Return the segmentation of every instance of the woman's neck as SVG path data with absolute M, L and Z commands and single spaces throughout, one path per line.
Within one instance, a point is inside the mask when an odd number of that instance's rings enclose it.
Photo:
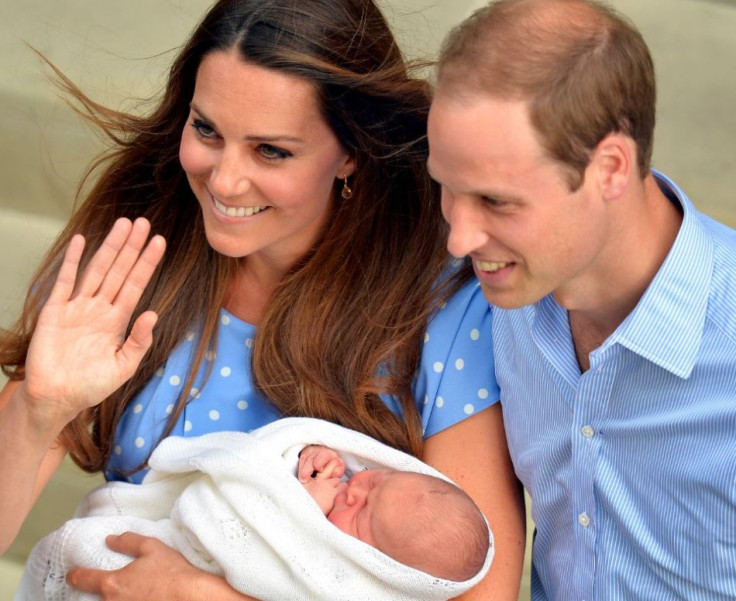
M 257 261 L 247 258 L 242 258 L 237 269 L 231 280 L 226 293 L 224 303 L 224 308 L 239 319 L 254 325 L 258 325 L 275 290 L 285 274 L 264 265 L 259 265 Z

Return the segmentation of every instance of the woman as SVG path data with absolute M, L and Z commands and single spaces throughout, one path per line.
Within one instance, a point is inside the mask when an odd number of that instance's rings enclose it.
M 66 79 L 65 86 L 117 144 L 99 164 L 100 176 L 36 275 L 19 327 L 0 344 L 0 362 L 12 379 L 0 397 L 1 550 L 7 548 L 36 498 L 67 452 L 84 469 L 138 482 L 155 443 L 168 434 L 193 435 L 219 429 L 250 430 L 287 414 L 318 417 L 353 428 L 422 458 L 464 487 L 489 517 L 499 550 L 489 577 L 466 598 L 516 598 L 523 548 L 523 520 L 488 361 L 487 308 L 477 288 L 448 273 L 437 191 L 425 174 L 425 123 L 429 100 L 425 83 L 411 78 L 383 17 L 370 0 L 226 0 L 214 5 L 175 61 L 160 106 L 146 118 L 117 114 L 92 103 Z M 140 558 L 119 572 L 71 571 L 71 584 L 113 599 L 243 598 L 224 582 L 196 571 L 174 552 L 153 539 L 125 535 L 109 542 L 112 549 Z

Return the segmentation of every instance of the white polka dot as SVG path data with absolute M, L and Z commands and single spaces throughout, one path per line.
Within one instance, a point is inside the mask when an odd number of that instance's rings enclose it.
M 470 333 L 470 338 L 475 341 L 477 341 L 480 337 L 480 331 L 477 329 L 472 329 Z
M 169 415 L 173 412 L 174 408 L 174 404 L 168 404 L 166 408 L 166 414 Z
M 425 394 L 424 403 L 426 406 L 429 402 L 429 396 L 427 395 L 426 396 Z
M 227 367 L 223 367 L 220 371 L 221 376 L 224 377 L 228 377 L 230 376 L 232 372 L 231 368 L 226 366 Z
M 186 340 L 190 342 L 194 340 L 195 334 L 193 331 L 190 331 L 186 333 Z
M 253 338 L 247 338 L 245 341 L 246 347 L 251 348 L 252 348 L 254 342 Z
M 424 342 L 425 344 L 429 342 L 430 338 L 429 332 L 426 332 L 424 338 Z
M 174 375 L 169 378 L 169 384 L 173 386 L 177 386 L 180 385 L 181 381 L 180 377 L 176 375 Z
M 481 399 L 487 399 L 489 395 L 489 391 L 485 388 L 481 388 L 478 392 L 478 397 Z
M 142 437 L 138 437 L 135 441 L 135 445 L 137 448 L 141 448 L 145 445 L 145 441 Z
M 224 326 L 228 326 L 230 323 L 230 317 L 227 315 L 223 315 L 221 318 L 221 322 Z
M 237 404 L 237 408 L 241 410 L 246 410 L 248 407 L 248 402 L 244 400 L 240 400 Z
M 435 404 L 436 407 L 441 408 L 444 406 L 444 400 L 442 397 L 438 396 L 436 399 Z
M 215 351 L 208 351 L 205 356 L 206 360 L 209 361 L 214 361 L 216 357 L 216 355 Z
M 468 415 L 470 415 L 474 413 L 475 409 L 473 405 L 471 404 L 466 404 L 464 407 L 464 412 Z
M 216 410 L 211 410 L 208 415 L 209 415 L 210 420 L 215 421 L 219 420 L 220 418 L 220 413 Z
M 158 377 L 162 377 L 164 374 L 164 368 L 162 367 L 158 369 L 157 369 L 155 373 L 156 376 Z
M 143 405 L 140 403 L 139 403 L 134 406 L 133 411 L 136 414 L 141 413 L 143 409 Z
M 444 366 L 443 363 L 439 362 L 435 362 L 433 368 L 436 373 L 440 373 L 444 370 Z
M 186 420 L 184 426 L 184 431 L 187 432 L 191 431 L 193 427 L 192 421 Z
M 463 359 L 461 358 L 460 358 L 455 361 L 455 368 L 459 371 L 464 369 L 465 364 Z
M 190 391 L 190 397 L 195 399 L 200 397 L 200 392 L 196 387 L 192 387 Z
M 116 445 L 114 448 L 114 453 L 119 456 L 120 455 L 122 454 L 122 449 L 120 445 Z

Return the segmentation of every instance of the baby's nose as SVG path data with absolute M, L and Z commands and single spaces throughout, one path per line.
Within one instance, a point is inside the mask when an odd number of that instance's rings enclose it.
M 368 490 L 367 486 L 362 481 L 362 479 L 353 477 L 348 483 L 347 490 L 347 496 L 348 504 L 351 505 L 365 498 Z

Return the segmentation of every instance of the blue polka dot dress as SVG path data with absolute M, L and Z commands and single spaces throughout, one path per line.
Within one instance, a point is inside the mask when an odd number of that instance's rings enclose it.
M 499 390 L 494 376 L 490 309 L 475 279 L 463 286 L 431 320 L 425 335 L 420 364 L 414 383 L 414 395 L 417 400 L 425 438 L 437 433 L 498 402 Z M 220 314 L 217 348 L 209 353 L 188 394 L 189 400 L 171 434 L 182 436 L 195 436 L 221 430 L 250 431 L 282 417 L 278 411 L 254 390 L 250 370 L 251 350 L 256 332 L 255 326 L 240 320 L 223 309 Z M 117 428 L 113 451 L 106 474 L 109 480 L 123 479 L 117 473 L 130 471 L 146 459 L 161 436 L 178 397 L 184 386 L 196 347 L 196 333 L 191 331 L 154 377 L 128 406 Z M 145 474 L 144 469 L 125 477 L 130 482 L 140 482 Z M 400 412 L 399 405 L 392 397 L 383 397 L 393 412 Z M 205 371 L 211 367 L 209 379 L 203 386 Z

